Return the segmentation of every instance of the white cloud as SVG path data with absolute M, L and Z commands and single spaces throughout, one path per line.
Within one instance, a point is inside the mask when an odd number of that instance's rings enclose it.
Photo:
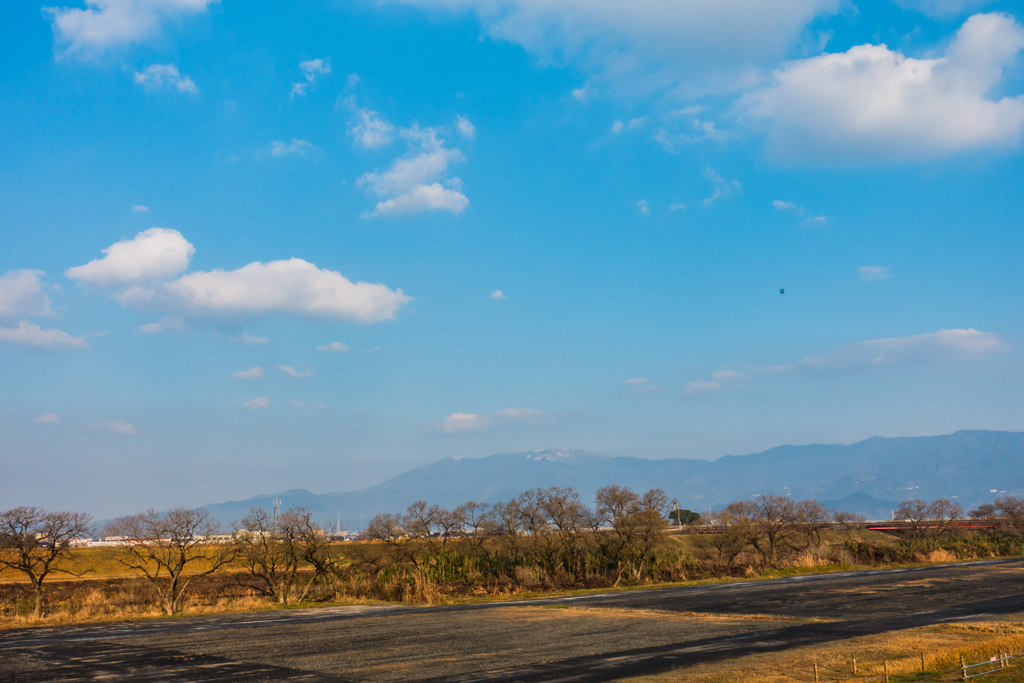
M 463 138 L 471 140 L 475 138 L 476 132 L 475 126 L 466 118 L 462 116 L 458 116 L 456 122 L 456 126 L 459 133 Z
M 131 205 L 131 210 L 134 212 L 147 212 L 145 213 L 151 212 L 149 208 L 141 204 Z
M 587 100 L 594 92 L 588 85 L 584 85 L 583 87 L 571 90 L 572 97 L 578 101 L 585 104 Z
M 43 287 L 39 277 L 45 275 L 43 271 L 27 269 L 6 272 L 0 279 L 0 318 L 6 318 L 22 316 L 52 316 L 50 299 L 43 291 Z
M 669 210 L 672 211 L 681 210 L 685 210 L 687 206 L 686 203 L 678 202 L 679 201 L 669 204 Z
M 644 393 L 652 391 L 659 391 L 663 390 L 663 387 L 651 384 L 650 384 L 648 379 L 643 378 L 626 379 L 622 384 L 632 387 L 635 392 L 640 393 Z
M 299 66 L 304 75 L 305 81 L 292 84 L 291 97 L 298 95 L 303 97 L 314 85 L 319 75 L 331 74 L 331 66 L 329 57 L 321 59 L 316 59 L 300 62 Z
M 740 184 L 737 180 L 728 181 L 710 167 L 706 167 L 704 174 L 705 177 L 712 181 L 715 185 L 712 195 L 705 199 L 702 204 L 704 208 L 709 208 L 719 199 L 731 196 L 734 190 L 740 189 Z
M 55 413 L 47 413 L 34 418 L 33 422 L 38 423 L 45 423 L 58 424 L 60 421 L 59 416 Z
M 259 366 L 256 366 L 244 371 L 234 371 L 234 377 L 245 380 L 252 381 L 258 380 L 263 378 L 264 374 L 263 368 Z
M 638 201 L 637 200 L 636 205 L 638 208 L 639 213 L 643 216 L 648 216 L 650 211 L 648 203 L 645 199 L 642 199 Z
M 255 411 L 269 407 L 269 400 L 265 397 L 258 397 L 242 403 L 242 404 L 246 409 Z
M 85 0 L 86 9 L 47 7 L 43 12 L 51 18 L 55 42 L 65 46 L 63 56 L 89 57 L 116 46 L 142 42 L 159 34 L 161 23 L 192 14 L 201 13 L 218 0 Z
M 170 331 L 182 333 L 186 331 L 187 327 L 181 319 L 175 316 L 167 316 L 158 322 L 146 324 L 140 327 L 138 331 L 148 336 L 153 336 Z
M 866 281 L 878 281 L 887 279 L 892 276 L 889 268 L 880 266 L 864 266 L 859 268 L 859 278 Z
M 827 353 L 804 359 L 801 363 L 807 367 L 825 369 L 861 366 L 883 365 L 906 362 L 942 363 L 966 359 L 979 359 L 1004 351 L 1006 347 L 998 335 L 971 329 L 950 329 L 931 333 L 902 337 L 871 340 L 837 348 Z
M 708 382 L 698 380 L 690 383 L 685 391 L 686 395 L 698 398 L 705 398 L 721 390 L 719 383 L 714 381 Z
M 376 112 L 365 108 L 355 110 L 354 121 L 349 130 L 349 134 L 354 140 L 356 146 L 366 149 L 374 149 L 388 145 L 394 140 L 396 129 L 394 125 L 384 119 Z
M 624 130 L 624 125 L 622 121 L 617 120 L 612 123 L 611 132 L 616 135 L 620 133 Z
M 272 141 L 269 151 L 271 156 L 278 157 L 296 155 L 300 157 L 304 157 L 315 152 L 314 146 L 308 141 L 292 138 L 291 142 L 287 144 L 280 141 Z
M 301 409 L 305 407 L 304 403 L 290 398 L 285 399 L 286 404 L 294 408 Z
M 387 216 L 438 210 L 449 211 L 456 215 L 462 212 L 468 205 L 469 201 L 467 197 L 458 191 L 447 189 L 437 182 L 431 185 L 420 185 L 397 197 L 376 203 L 374 212 L 365 215 L 380 215 Z
M 343 319 L 371 323 L 395 318 L 398 308 L 412 300 L 400 290 L 392 290 L 384 285 L 364 282 L 353 283 L 337 272 L 319 268 L 313 264 L 298 258 L 265 263 L 255 262 L 233 271 L 216 270 L 191 273 L 155 288 L 134 287 L 120 293 L 118 297 L 124 304 L 146 308 L 167 307 L 195 315 L 240 318 L 277 313 L 316 318 Z
M 498 300 L 506 300 L 506 295 L 500 290 L 496 290 L 489 295 L 491 299 Z
M 282 365 L 277 368 L 290 377 L 296 379 L 304 379 L 313 376 L 313 371 L 308 368 L 301 372 L 297 371 L 294 367 Z
M 794 202 L 778 200 L 773 200 L 772 204 L 776 209 L 783 210 L 798 210 L 798 205 Z
M 323 410 L 326 408 L 325 404 L 318 402 L 312 402 L 308 404 L 310 408 L 316 410 Z
M 840 0 L 778 0 L 769 3 L 750 0 L 720 0 L 716 2 L 685 2 L 662 0 L 637 0 L 629 3 L 612 0 L 398 0 L 429 10 L 473 11 L 492 38 L 517 42 L 543 62 L 570 63 L 594 75 L 591 80 L 605 83 L 623 94 L 635 94 L 676 87 L 682 84 L 689 90 L 727 90 L 743 86 L 759 65 L 774 64 L 797 41 L 807 24 L 816 16 L 839 9 Z M 590 88 L 585 86 L 572 93 L 578 100 L 585 100 Z
M 165 88 L 175 88 L 180 92 L 184 92 L 192 94 L 199 94 L 199 90 L 190 77 L 181 75 L 174 64 L 153 64 L 141 72 L 135 72 L 134 81 L 149 92 L 161 90 Z M 149 211 L 144 206 L 142 210 Z
M 26 321 L 21 321 L 16 328 L 8 328 L 0 327 L 0 343 L 5 343 L 52 351 L 80 349 L 89 348 L 88 342 L 83 337 L 75 337 L 63 331 L 56 329 L 43 330 L 36 324 Z
M 234 342 L 248 344 L 264 344 L 269 343 L 269 339 L 265 337 L 259 337 L 251 335 L 248 333 L 243 333 L 242 335 L 238 336 L 229 337 L 229 341 Z
M 1024 125 L 1024 96 L 988 99 L 986 95 L 1000 84 L 1003 70 L 1024 46 L 1024 31 L 1013 18 L 1000 14 L 978 14 L 967 20 L 941 58 L 914 59 L 880 45 L 861 45 L 844 52 L 790 62 L 774 72 L 774 84 L 742 99 L 740 106 L 750 118 L 764 125 L 768 133 L 768 150 L 779 159 L 828 164 L 843 163 L 881 163 L 933 158 L 960 152 L 989 149 L 998 150 L 1019 146 Z
M 823 225 L 828 222 L 828 218 L 825 216 L 813 216 L 807 218 L 805 222 L 812 225 Z
M 518 423 L 536 421 L 543 417 L 543 410 L 512 408 L 484 415 L 461 413 L 453 413 L 442 423 L 437 426 L 437 430 L 450 434 L 467 431 L 482 431 Z
M 64 272 L 67 277 L 96 285 L 110 285 L 168 278 L 186 270 L 195 249 L 176 229 L 151 228 L 137 234 L 132 240 L 122 240 L 103 250 L 106 255 L 101 259 L 96 259 L 83 266 L 72 267 Z
M 637 117 L 639 118 L 634 118 L 629 121 L 627 128 L 631 130 L 641 126 L 645 123 L 647 117 Z
M 400 130 L 401 137 L 409 142 L 410 150 L 407 156 L 395 160 L 391 168 L 383 173 L 366 173 L 358 179 L 357 185 L 381 197 L 392 196 L 378 203 L 372 215 L 395 215 L 426 210 L 446 210 L 458 215 L 468 206 L 469 200 L 459 191 L 462 182 L 455 178 L 446 180 L 447 188 L 438 182 L 447 178 L 450 164 L 462 161 L 464 157 L 459 149 L 446 149 L 437 129 L 414 126 Z
M 118 420 L 113 421 L 93 423 L 89 427 L 94 430 L 122 436 L 133 436 L 139 433 L 133 425 Z
M 331 343 L 318 346 L 316 349 L 319 352 L 323 352 L 346 353 L 350 351 L 350 349 L 344 342 L 336 341 Z

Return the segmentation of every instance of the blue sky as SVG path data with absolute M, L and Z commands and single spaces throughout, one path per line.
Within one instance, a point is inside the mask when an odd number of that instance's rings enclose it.
M 104 516 L 150 507 L 206 503 L 299 487 L 321 492 L 358 488 L 439 458 L 552 447 L 582 448 L 612 455 L 707 458 L 758 451 L 781 443 L 850 442 L 871 436 L 1022 428 L 1022 169 L 1024 12 L 1018 3 L 962 0 L 719 2 L 537 0 L 245 3 L 234 0 L 93 0 L 64 7 L 11 3 L 0 23 L 0 360 L 1 504 L 83 508 Z

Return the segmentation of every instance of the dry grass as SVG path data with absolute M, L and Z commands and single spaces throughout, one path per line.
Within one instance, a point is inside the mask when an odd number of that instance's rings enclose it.
M 924 680 L 921 675 L 921 653 L 925 652 L 925 668 L 928 674 L 959 669 L 961 655 L 968 663 L 984 661 L 999 653 L 1021 653 L 1024 649 L 1024 615 L 1015 615 L 1006 619 L 930 626 L 847 640 L 827 645 L 796 648 L 782 652 L 753 655 L 719 663 L 696 666 L 662 674 L 626 679 L 633 683 L 668 683 L 676 681 L 699 683 L 719 683 L 727 681 L 756 681 L 766 683 L 789 683 L 793 681 L 812 681 L 814 664 L 818 664 L 820 681 L 851 681 L 883 676 L 883 662 L 887 662 L 891 680 Z M 983 680 L 1024 680 L 1024 667 L 1020 663 L 998 676 L 987 677 Z M 853 676 L 853 658 L 857 659 L 858 677 Z M 951 675 L 938 680 L 954 680 L 959 676 Z

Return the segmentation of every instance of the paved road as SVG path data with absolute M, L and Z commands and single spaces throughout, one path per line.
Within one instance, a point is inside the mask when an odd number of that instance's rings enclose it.
M 365 606 L 296 610 L 99 625 L 0 632 L 0 681 L 18 682 L 111 680 L 193 681 L 389 681 L 414 680 L 495 681 L 604 681 L 762 652 L 814 644 L 959 619 L 1024 612 L 1024 559 L 877 572 L 857 572 L 697 587 L 631 591 L 525 601 L 437 607 Z

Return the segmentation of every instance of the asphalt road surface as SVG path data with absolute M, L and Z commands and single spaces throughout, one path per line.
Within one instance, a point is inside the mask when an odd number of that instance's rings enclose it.
M 698 587 L 630 591 L 524 601 L 436 607 L 366 606 L 294 610 L 85 626 L 0 631 L 0 682 L 141 681 L 607 681 L 743 656 L 950 621 L 1024 612 L 1024 559 L 899 570 L 843 573 Z

